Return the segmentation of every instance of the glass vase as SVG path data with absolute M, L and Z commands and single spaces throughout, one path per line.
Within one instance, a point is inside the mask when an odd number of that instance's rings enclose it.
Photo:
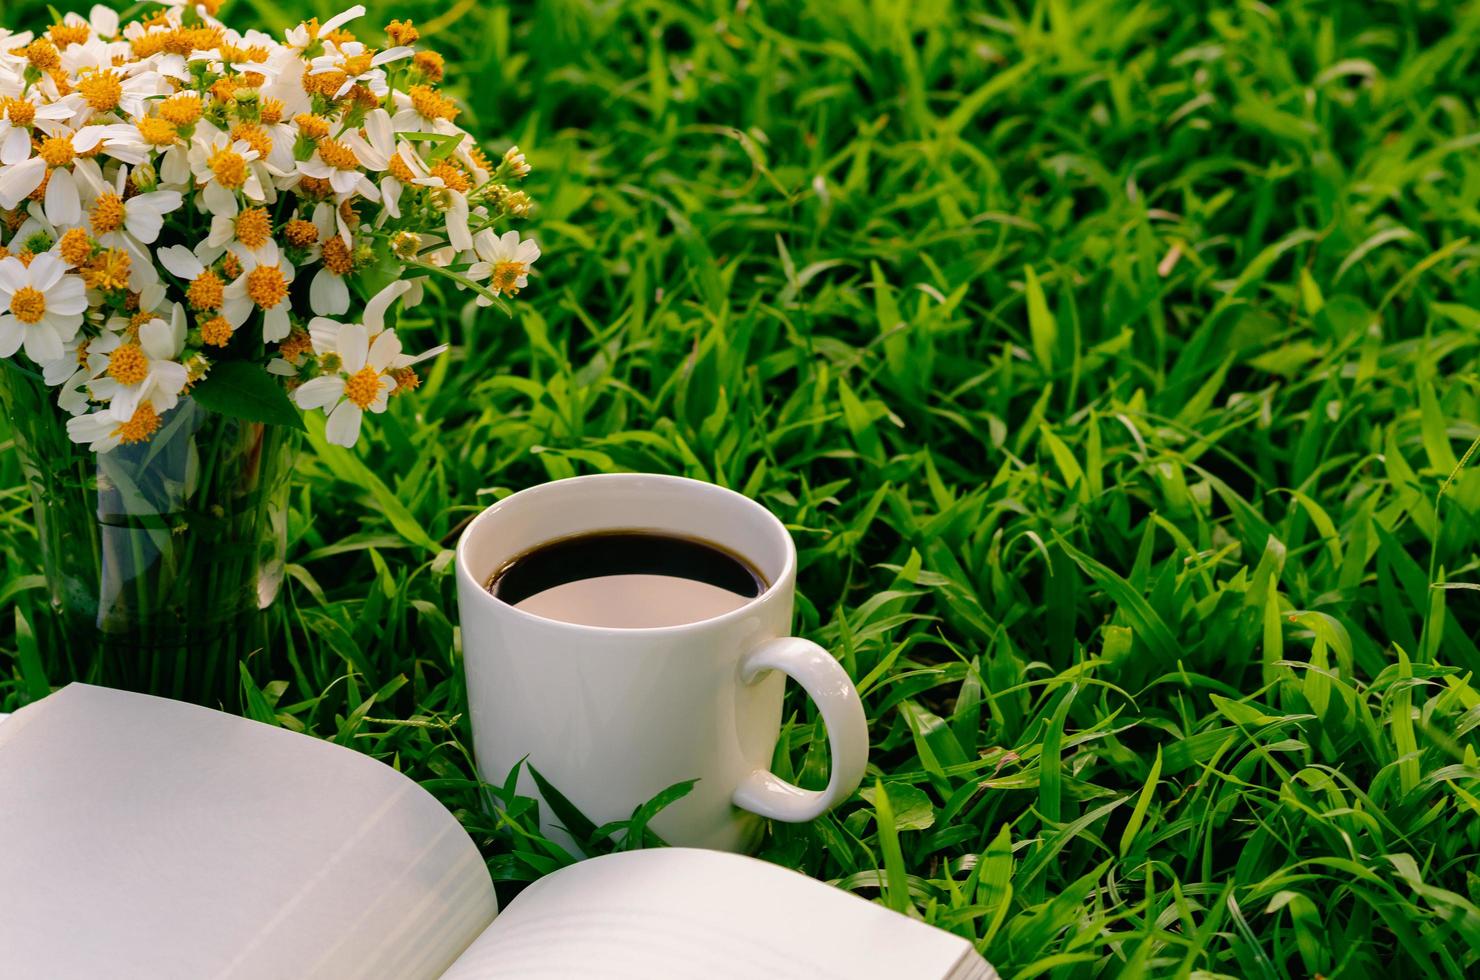
M 289 478 L 299 441 L 296 431 L 209 413 L 187 395 L 163 419 L 151 439 L 97 454 L 70 440 L 53 390 L 25 369 L 7 361 L 0 373 L 0 394 L 32 500 L 38 543 L 50 595 L 49 649 L 43 647 L 51 683 L 80 680 L 238 711 L 241 661 L 265 650 L 266 611 L 280 591 L 284 567 Z

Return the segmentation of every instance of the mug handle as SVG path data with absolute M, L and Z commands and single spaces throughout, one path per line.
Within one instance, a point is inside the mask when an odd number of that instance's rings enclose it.
M 868 751 L 867 722 L 859 694 L 845 670 L 829 652 L 812 641 L 798 637 L 785 637 L 767 641 L 746 655 L 740 666 L 742 682 L 753 683 L 772 670 L 780 670 L 798 683 L 818 706 L 828 733 L 831 754 L 830 777 L 827 787 L 821 791 L 807 790 L 781 779 L 768 769 L 757 769 L 744 779 L 732 798 L 733 804 L 759 815 L 784 822 L 805 822 L 820 816 L 854 793 L 866 770 Z

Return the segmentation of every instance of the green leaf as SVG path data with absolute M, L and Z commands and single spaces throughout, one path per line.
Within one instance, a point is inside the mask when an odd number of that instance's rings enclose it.
M 396 494 L 357 456 L 346 448 L 329 444 L 325 436 L 325 421 L 321 413 L 313 413 L 307 427 L 307 438 L 314 451 L 340 480 L 352 486 L 362 488 L 372 496 L 384 516 L 404 539 L 434 555 L 440 554 L 444 550 L 441 544 L 431 536 Z
M 664 809 L 688 795 L 697 783 L 699 779 L 689 779 L 670 786 L 661 791 L 651 799 L 637 808 L 628 824 L 626 835 L 619 850 L 637 849 L 663 842 L 647 828 L 650 821 Z
M 589 842 L 596 834 L 596 825 L 588 818 L 533 766 L 525 762 L 525 765 L 555 820 L 579 843 Z
M 440 162 L 451 155 L 462 141 L 464 136 L 460 134 L 455 135 L 418 132 L 406 132 L 399 134 L 402 138 L 414 141 L 432 143 L 434 148 L 425 156 L 426 162 L 433 164 Z
M 1136 839 L 1150 805 L 1155 790 L 1159 782 L 1162 766 L 1162 752 L 1158 744 L 1155 757 L 1147 778 L 1134 806 L 1133 811 L 1122 833 L 1119 844 L 1119 854 L 1125 856 Z
M 883 859 L 885 872 L 883 886 L 885 904 L 895 911 L 903 913 L 909 909 L 911 902 L 908 885 L 908 874 L 898 835 L 898 828 L 888 794 L 881 781 L 876 781 L 873 802 L 878 830 L 879 844 Z
M 255 422 L 282 426 L 303 431 L 304 425 L 301 411 L 293 404 L 279 379 L 270 374 L 261 366 L 244 361 L 222 361 L 213 365 L 206 377 L 191 389 L 190 394 L 203 408 L 219 415 Z
M 928 829 L 936 823 L 935 807 L 930 798 L 924 791 L 913 785 L 905 783 L 896 783 L 885 786 L 877 784 L 860 789 L 859 796 L 872 805 L 876 805 L 880 786 L 888 794 L 889 804 L 893 809 L 896 829 L 900 831 Z
M 1041 284 L 1032 267 L 1025 267 L 1025 290 L 1030 334 L 1035 355 L 1045 371 L 1053 371 L 1054 352 L 1058 339 L 1057 323 L 1049 309 Z
M 1144 596 L 1131 587 L 1127 581 L 1103 564 L 1073 548 L 1063 538 L 1056 534 L 1055 539 L 1069 557 L 1107 593 L 1128 620 L 1137 637 L 1142 640 L 1162 664 L 1172 664 L 1180 657 L 1180 647 L 1174 635 Z

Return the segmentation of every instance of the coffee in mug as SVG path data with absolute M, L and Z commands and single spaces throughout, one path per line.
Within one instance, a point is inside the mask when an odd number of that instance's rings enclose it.
M 760 572 L 741 557 L 707 541 L 649 530 L 612 530 L 577 535 L 548 542 L 512 559 L 494 574 L 488 586 L 489 593 L 512 606 L 541 617 L 579 625 L 619 628 L 647 628 L 681 625 L 712 618 L 737 609 L 759 596 L 767 585 Z
M 728 489 L 677 477 L 617 473 L 556 481 L 515 493 L 488 508 L 470 523 L 458 543 L 457 572 L 462 644 L 477 764 L 483 780 L 501 787 L 518 766 L 517 793 L 541 798 L 531 768 L 596 825 L 629 819 L 635 809 L 675 783 L 697 780 L 691 790 L 652 819 L 648 827 L 671 845 L 748 850 L 759 837 L 762 817 L 791 822 L 812 820 L 854 793 L 868 762 L 867 725 L 858 692 L 838 660 L 811 640 L 790 635 L 798 559 L 785 525 L 761 505 Z M 823 790 L 803 789 L 769 771 L 779 735 L 786 677 L 806 690 L 826 725 L 831 753 L 829 783 Z M 542 831 L 568 847 L 576 845 L 547 805 L 541 805 Z

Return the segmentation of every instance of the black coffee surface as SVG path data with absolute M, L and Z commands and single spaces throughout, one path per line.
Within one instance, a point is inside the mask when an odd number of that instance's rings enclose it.
M 768 585 L 758 571 L 742 559 L 714 545 L 696 539 L 643 531 L 611 531 L 578 535 L 549 542 L 513 559 L 495 574 L 488 585 L 488 592 L 511 605 L 567 583 L 618 575 L 657 575 L 705 583 L 746 598 L 758 597 Z

